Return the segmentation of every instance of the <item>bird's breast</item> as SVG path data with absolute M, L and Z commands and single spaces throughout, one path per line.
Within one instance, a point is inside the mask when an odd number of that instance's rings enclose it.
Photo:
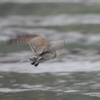
M 42 60 L 50 60 L 55 58 L 56 57 L 56 53 L 46 53 L 48 54 L 44 54 L 42 57 Z

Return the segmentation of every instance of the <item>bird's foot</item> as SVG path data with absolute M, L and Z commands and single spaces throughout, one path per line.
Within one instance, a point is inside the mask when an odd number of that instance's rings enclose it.
M 37 60 L 34 58 L 27 58 L 29 59 L 31 63 L 35 62 Z
M 39 56 L 38 58 L 34 57 L 35 58 L 29 58 L 29 59 L 31 63 L 32 66 L 33 64 L 36 68 L 39 64 L 39 60 L 40 62 Z
M 36 62 L 32 62 L 31 65 L 34 65 L 35 63 Z
M 36 68 L 39 64 L 39 62 L 36 62 L 34 65 Z

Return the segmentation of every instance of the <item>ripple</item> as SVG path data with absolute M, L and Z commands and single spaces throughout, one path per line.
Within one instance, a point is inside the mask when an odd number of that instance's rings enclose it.
M 12 63 L 4 64 L 2 63 L 0 67 L 0 72 L 10 72 L 25 73 L 38 73 L 51 72 L 49 73 L 58 72 L 87 72 L 96 71 L 100 71 L 100 62 L 91 63 L 87 61 L 83 61 L 81 62 L 66 62 L 60 63 L 56 62 L 51 64 L 47 63 L 42 63 L 37 67 L 35 67 L 27 63 Z
M 62 2 L 67 3 L 82 3 L 84 1 L 82 0 L 12 0 L 14 1 L 10 0 L 0 0 L 0 3 L 9 3 L 7 2 L 12 3 L 10 2 L 15 3 L 64 3 Z M 89 3 L 100 3 L 100 0 L 87 0 L 84 2 Z
M 61 14 L 59 15 L 55 15 L 55 16 L 53 15 L 44 17 L 32 16 L 9 16 L 4 18 L 0 17 L 0 27 L 9 26 L 15 26 L 13 25 L 18 26 L 29 26 L 27 27 L 32 26 L 30 27 L 35 26 L 44 26 L 42 27 L 47 26 L 45 27 L 50 26 L 60 26 L 69 25 L 84 24 L 100 24 L 100 14 L 81 14 L 73 15 L 73 16 L 69 14 Z M 36 21 L 37 20 L 39 21 Z

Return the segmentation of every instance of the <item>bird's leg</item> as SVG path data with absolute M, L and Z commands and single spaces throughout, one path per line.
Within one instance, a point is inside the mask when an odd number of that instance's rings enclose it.
M 39 65 L 40 59 L 37 59 L 34 64 L 35 68 L 36 67 Z
M 35 59 L 35 61 L 30 64 L 33 65 L 34 65 L 36 61 Z
M 34 65 L 36 61 L 36 58 L 29 58 L 30 62 L 31 60 L 31 65 Z
M 29 58 L 30 62 L 31 60 L 31 65 L 34 65 L 35 67 L 39 65 L 39 63 L 42 58 L 41 56 L 33 56 L 33 58 Z

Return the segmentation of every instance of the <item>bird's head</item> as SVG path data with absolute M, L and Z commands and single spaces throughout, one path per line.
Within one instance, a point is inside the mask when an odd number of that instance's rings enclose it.
M 61 55 L 61 52 L 60 51 L 55 54 L 60 55 Z

